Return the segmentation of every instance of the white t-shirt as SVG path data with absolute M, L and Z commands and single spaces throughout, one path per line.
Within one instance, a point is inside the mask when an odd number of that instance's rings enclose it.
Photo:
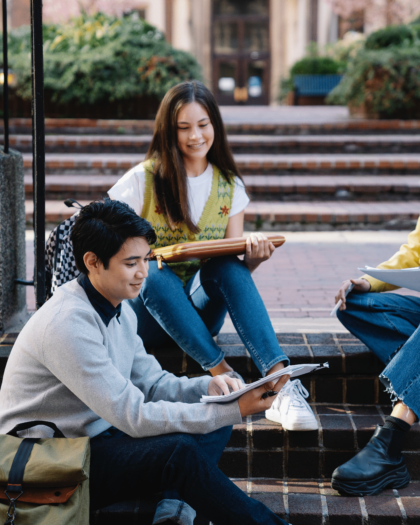
M 108 192 L 109 195 L 112 199 L 121 201 L 126 203 L 133 208 L 136 213 L 140 216 L 143 208 L 145 185 L 145 170 L 142 163 L 140 163 L 125 174 Z M 187 177 L 188 191 L 188 199 L 192 223 L 198 224 L 206 204 L 211 192 L 213 173 L 213 166 L 209 163 L 205 171 L 200 175 L 196 177 Z M 243 211 L 249 203 L 249 199 L 246 193 L 243 182 L 237 177 L 235 177 L 235 190 L 229 217 L 233 216 Z

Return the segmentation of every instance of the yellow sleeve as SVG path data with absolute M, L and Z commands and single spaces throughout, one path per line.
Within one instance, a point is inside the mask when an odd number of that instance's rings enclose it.
M 383 269 L 401 269 L 420 266 L 420 216 L 415 230 L 410 233 L 408 237 L 407 243 L 402 245 L 399 251 L 392 256 L 389 260 L 379 265 L 378 268 Z M 385 283 L 365 274 L 362 278 L 368 281 L 371 285 L 371 292 L 383 292 L 398 289 L 396 286 Z

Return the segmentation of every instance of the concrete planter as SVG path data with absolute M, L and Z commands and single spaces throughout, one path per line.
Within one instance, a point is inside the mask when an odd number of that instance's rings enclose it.
M 379 119 L 379 113 L 375 113 L 364 103 L 357 105 L 350 103 L 347 106 L 349 110 L 349 114 L 352 118 L 367 119 Z
M 27 318 L 26 305 L 26 291 L 24 286 L 15 284 L 15 279 L 26 279 L 25 234 L 25 203 L 23 163 L 21 154 L 13 150 L 9 150 L 9 154 L 4 154 L 2 146 L 0 152 L 0 282 L 0 332 L 7 330 L 14 325 L 21 324 Z
M 368 104 L 364 103 L 357 105 L 350 103 L 347 104 L 350 116 L 354 118 L 377 120 L 375 119 L 390 120 L 416 120 L 420 118 L 420 106 L 416 107 L 407 108 L 403 108 L 391 114 L 383 114 L 373 111 L 371 107 L 370 108 Z

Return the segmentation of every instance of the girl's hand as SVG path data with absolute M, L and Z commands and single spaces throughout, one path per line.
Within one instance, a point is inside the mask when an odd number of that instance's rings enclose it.
M 272 390 L 279 392 L 289 379 L 290 375 L 283 375 L 276 383 L 272 382 L 267 383 L 259 387 L 249 391 L 240 397 L 238 401 L 241 414 L 242 417 L 261 412 L 270 408 L 275 398 L 275 396 L 264 399 L 262 397 L 265 392 Z
M 229 386 L 234 391 L 240 390 L 245 386 L 242 381 L 236 378 L 232 378 L 224 374 L 220 374 L 213 377 L 209 384 L 208 389 L 208 395 L 212 396 L 227 395 L 230 393 Z
M 343 282 L 335 298 L 335 304 L 341 299 L 342 303 L 338 310 L 342 311 L 346 309 L 346 298 L 345 293 L 348 288 L 351 284 L 355 284 L 354 285 L 353 291 L 360 293 L 366 293 L 370 291 L 371 285 L 367 280 L 363 279 L 350 279 Z
M 273 253 L 275 249 L 273 243 L 269 241 L 265 235 L 261 233 L 251 233 L 246 242 L 246 251 L 244 260 L 245 264 L 251 272 L 255 270 L 261 263 L 269 259 Z

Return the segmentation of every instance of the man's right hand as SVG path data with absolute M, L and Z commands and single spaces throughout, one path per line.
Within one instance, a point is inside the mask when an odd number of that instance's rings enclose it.
M 265 392 L 272 390 L 279 392 L 281 389 L 289 379 L 290 375 L 284 375 L 276 383 L 272 382 L 266 383 L 260 387 L 247 392 L 239 398 L 238 402 L 241 414 L 242 417 L 264 411 L 270 408 L 276 396 L 267 397 L 266 399 L 261 398 Z
M 338 310 L 342 311 L 346 309 L 346 297 L 345 292 L 352 283 L 354 286 L 353 291 L 360 293 L 366 293 L 370 291 L 371 285 L 367 280 L 363 279 L 350 279 L 343 282 L 335 298 L 335 304 L 341 299 L 342 303 Z

